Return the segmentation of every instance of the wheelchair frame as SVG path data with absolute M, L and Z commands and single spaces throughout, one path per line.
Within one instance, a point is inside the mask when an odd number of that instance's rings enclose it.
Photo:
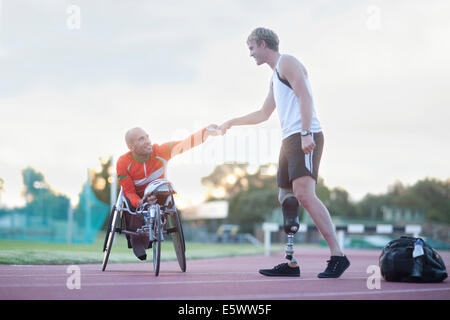
M 129 236 L 136 235 L 148 234 L 150 242 L 153 248 L 153 267 L 155 276 L 159 276 L 161 242 L 164 241 L 164 235 L 170 234 L 174 247 L 179 265 L 182 272 L 186 272 L 185 243 L 180 217 L 177 210 L 173 196 L 175 192 L 169 183 L 170 189 L 169 193 L 165 191 L 161 192 L 155 191 L 155 194 L 158 199 L 162 198 L 166 198 L 165 205 L 145 203 L 134 211 L 130 207 L 121 187 L 116 203 L 112 208 L 109 216 L 108 229 L 105 237 L 103 249 L 104 255 L 102 266 L 102 271 L 105 271 L 109 258 L 114 239 L 115 233 L 124 234 L 127 236 L 128 246 L 130 248 Z M 140 216 L 144 222 L 143 226 L 134 231 L 126 230 L 125 212 L 134 215 Z M 121 226 L 117 227 L 119 219 L 121 220 Z

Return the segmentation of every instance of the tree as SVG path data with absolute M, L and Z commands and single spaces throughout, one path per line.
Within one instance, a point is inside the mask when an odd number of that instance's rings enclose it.
M 229 211 L 228 222 L 239 224 L 243 232 L 253 232 L 256 224 L 264 222 L 272 213 L 274 209 L 279 207 L 278 196 L 278 190 L 271 188 L 264 188 L 260 189 L 255 189 L 242 192 L 231 197 L 229 201 Z
M 361 218 L 369 218 L 374 220 L 378 220 L 382 218 L 383 214 L 382 207 L 387 205 L 391 205 L 391 201 L 389 200 L 388 196 L 384 195 L 374 195 L 369 193 L 364 196 L 365 197 L 355 205 L 356 209 L 356 215 Z
M 251 232 L 256 224 L 265 221 L 267 215 L 272 213 L 273 209 L 279 206 L 278 199 L 278 188 L 276 182 L 276 165 L 270 164 L 260 166 L 254 170 L 250 170 L 248 164 L 242 164 L 232 163 L 217 166 L 211 174 L 201 180 L 204 185 L 210 187 L 209 201 L 221 199 L 227 199 L 229 202 L 229 207 L 228 222 L 239 224 L 243 232 Z M 215 190 L 222 190 L 217 194 Z
M 111 192 L 111 185 L 113 177 L 113 170 L 115 170 L 112 165 L 112 156 L 106 157 L 99 157 L 100 165 L 100 170 L 96 171 L 91 168 L 90 173 L 91 186 L 93 190 L 95 195 L 99 200 L 108 205 L 110 204 Z M 121 184 L 117 183 L 116 188 L 116 194 L 118 194 L 120 190 L 120 185 Z
M 29 215 L 42 216 L 46 220 L 50 218 L 63 220 L 67 218 L 67 212 L 70 201 L 68 197 L 58 193 L 51 189 L 50 185 L 46 182 L 43 174 L 37 170 L 31 167 L 26 167 L 22 172 L 24 187 L 23 194 L 26 200 L 25 210 Z
M 323 179 L 319 177 L 316 186 L 316 194 L 328 209 L 332 216 L 360 218 L 378 220 L 383 218 L 383 207 L 388 206 L 409 208 L 425 212 L 425 220 L 431 220 L 450 224 L 450 179 L 441 181 L 434 178 L 428 178 L 418 181 L 412 186 L 407 186 L 397 180 L 387 188 L 387 192 L 379 195 L 367 194 L 363 199 L 356 203 L 352 201 L 349 194 L 344 188 L 336 187 L 331 189 L 326 186 Z M 252 229 L 254 224 L 264 221 L 273 211 L 280 206 L 278 202 L 278 187 L 276 181 L 276 164 L 262 165 L 251 173 L 247 164 L 225 164 L 215 168 L 209 176 L 202 178 L 202 183 L 211 189 L 209 200 L 225 199 L 229 201 L 229 222 L 245 225 L 247 229 Z M 214 190 L 221 190 L 218 197 Z
M 208 201 L 224 199 L 227 199 L 240 192 L 248 189 L 249 185 L 247 167 L 248 169 L 248 164 L 243 164 L 232 163 L 228 164 L 224 164 L 216 167 L 210 175 L 201 179 L 202 184 L 210 188 L 208 195 Z
M 342 188 L 337 187 L 330 190 L 330 199 L 328 202 L 328 209 L 331 215 L 343 217 L 356 217 L 356 209 L 354 205 L 350 200 L 348 192 Z
M 255 225 L 264 221 L 272 215 L 274 209 L 280 208 L 280 204 L 278 200 L 279 189 L 277 184 L 276 173 L 277 166 L 274 164 L 269 164 L 263 165 L 257 168 L 254 173 L 249 172 L 247 164 L 226 164 L 216 167 L 209 176 L 202 178 L 202 183 L 212 189 L 209 200 L 227 199 L 229 202 L 229 209 L 228 222 L 240 224 L 242 230 L 251 232 Z M 316 193 L 318 197 L 329 209 L 331 214 L 337 216 L 357 216 L 355 204 L 351 202 L 348 192 L 342 188 L 329 189 L 325 184 L 323 179 L 319 177 L 316 187 Z M 221 197 L 215 197 L 214 195 L 214 190 L 222 190 Z M 301 213 L 303 209 L 300 208 Z
M 323 178 L 319 176 L 316 186 L 316 194 L 319 199 L 326 205 L 324 206 L 328 206 L 331 199 L 331 190 L 325 185 L 324 180 Z
M 36 199 L 36 198 L 44 192 L 41 190 L 45 188 L 44 175 L 40 172 L 31 167 L 28 167 L 22 170 L 22 175 L 24 187 L 23 194 L 27 203 L 29 203 Z
M 100 201 L 105 204 L 110 205 L 111 193 L 111 185 L 113 177 L 113 170 L 115 170 L 112 165 L 113 160 L 111 155 L 107 157 L 99 157 L 100 165 L 100 170 L 96 171 L 92 169 L 89 171 L 90 177 L 90 181 L 91 187 L 96 197 Z M 106 218 L 103 224 L 102 229 L 106 229 L 108 222 L 108 218 Z M 116 188 L 116 194 L 119 194 L 121 184 L 117 183 Z
M 407 203 L 422 207 L 426 210 L 425 215 L 425 220 L 432 220 L 449 224 L 450 222 L 450 179 L 444 180 L 441 181 L 435 178 L 424 178 L 426 179 L 420 180 L 407 190 L 407 192 L 402 199 L 397 199 L 394 201 L 405 203 L 407 198 L 408 199 Z
M 426 178 L 418 181 L 413 186 L 404 186 L 400 181 L 396 181 L 393 185 L 388 186 L 387 193 L 378 195 L 367 194 L 356 206 L 358 216 L 369 216 L 373 218 L 381 219 L 383 215 L 381 207 L 388 206 L 400 208 L 407 208 L 425 212 L 425 220 L 446 223 L 450 223 L 450 179 L 445 180 L 441 180 L 434 178 Z
M 112 157 L 110 156 L 106 158 L 99 158 L 101 167 L 99 171 L 90 170 L 91 184 L 92 188 L 97 198 L 104 203 L 109 204 L 110 202 L 110 191 L 112 179 L 111 175 Z

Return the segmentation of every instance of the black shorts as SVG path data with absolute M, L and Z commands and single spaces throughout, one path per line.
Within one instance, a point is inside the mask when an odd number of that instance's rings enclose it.
M 312 136 L 316 144 L 314 150 L 309 154 L 305 155 L 302 149 L 301 137 L 300 133 L 293 134 L 282 141 L 279 159 L 277 177 L 277 183 L 280 188 L 292 188 L 292 181 L 298 177 L 307 176 L 312 176 L 317 183 L 319 167 L 323 149 L 324 141 L 323 132 L 313 133 Z

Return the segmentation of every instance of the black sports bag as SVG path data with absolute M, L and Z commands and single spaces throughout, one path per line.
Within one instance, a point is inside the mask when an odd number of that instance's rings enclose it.
M 379 259 L 379 263 L 381 274 L 386 281 L 411 282 L 441 282 L 448 277 L 445 265 L 441 257 L 432 247 L 427 244 L 420 238 L 402 236 L 401 238 L 389 242 L 383 249 Z

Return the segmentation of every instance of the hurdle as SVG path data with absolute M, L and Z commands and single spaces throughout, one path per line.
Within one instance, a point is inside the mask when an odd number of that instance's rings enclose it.
M 418 237 L 422 231 L 421 225 L 414 225 L 396 226 L 389 224 L 368 225 L 358 224 L 349 224 L 347 225 L 343 225 L 335 226 L 338 242 L 341 248 L 344 249 L 345 245 L 345 238 L 346 234 L 361 234 L 367 232 L 374 232 L 377 234 L 386 234 L 399 233 L 410 234 L 415 237 Z M 271 239 L 271 233 L 282 230 L 282 226 L 276 223 L 265 222 L 261 225 L 264 232 L 264 240 L 265 254 L 266 256 L 270 255 Z M 308 231 L 318 231 L 317 227 L 313 225 L 300 224 L 298 232 L 305 233 Z

